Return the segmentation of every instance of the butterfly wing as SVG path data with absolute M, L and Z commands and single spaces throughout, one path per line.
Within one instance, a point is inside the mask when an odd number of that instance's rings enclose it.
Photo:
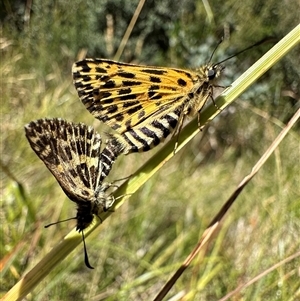
M 26 136 L 32 148 L 54 176 L 64 191 L 71 200 L 77 203 L 80 203 L 93 200 L 95 191 L 100 184 L 101 168 L 99 160 L 100 156 L 101 138 L 99 134 L 94 131 L 94 129 L 83 124 L 73 124 L 61 119 L 43 119 L 34 121 L 25 126 Z
M 150 118 L 158 118 L 173 110 L 177 106 L 181 105 L 185 102 L 189 100 L 188 95 L 194 88 L 196 83 L 200 86 L 199 77 L 196 73 L 178 69 L 137 65 L 121 63 L 109 60 L 99 59 L 86 59 L 73 64 L 73 77 L 75 86 L 82 101 L 86 107 L 94 116 L 107 124 L 121 134 Z

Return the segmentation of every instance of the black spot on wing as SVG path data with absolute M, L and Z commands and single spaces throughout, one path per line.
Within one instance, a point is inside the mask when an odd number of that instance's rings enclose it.
M 102 92 L 98 90 L 94 90 L 93 93 L 93 94 L 98 96 L 98 97 L 102 99 L 104 98 L 108 98 L 113 94 L 109 92 Z M 109 99 L 110 101 L 112 100 L 110 99 Z
M 88 175 L 89 177 L 87 166 L 85 163 L 81 163 L 81 164 L 76 166 L 76 169 L 77 173 L 79 176 L 84 185 L 84 186 L 89 187 Z
M 160 88 L 160 86 L 158 85 L 151 85 L 149 89 L 151 91 L 159 90 Z
M 129 115 L 133 114 L 138 111 L 143 109 L 144 108 L 140 105 L 136 106 L 135 107 L 128 110 L 127 112 Z
M 114 116 L 114 117 L 116 121 L 123 121 L 124 119 L 124 115 L 120 113 Z
M 92 78 L 88 75 L 82 75 L 81 78 L 82 81 L 85 82 L 89 82 L 91 79 Z
M 92 149 L 92 151 L 90 153 L 90 157 L 92 158 L 96 158 L 98 156 L 99 152 L 99 150 L 97 149 Z
M 79 156 L 83 154 L 82 146 L 80 141 L 76 141 L 77 148 L 77 152 Z
M 122 82 L 123 86 L 134 86 L 141 85 L 142 83 L 138 81 L 123 80 Z
M 111 98 L 106 98 L 108 99 L 103 99 L 100 101 L 104 104 L 109 104 L 113 103 L 114 100 Z
M 154 83 L 161 83 L 161 79 L 158 77 L 154 76 L 150 76 L 150 81 Z
M 84 96 L 85 96 L 86 92 L 83 90 L 87 90 L 92 88 L 91 87 L 90 85 L 87 85 L 80 81 L 81 82 L 76 82 L 74 83 L 75 87 L 77 90 L 79 97 Z
M 41 157 L 41 159 L 42 157 L 44 161 L 54 165 L 59 165 L 60 163 L 59 159 L 58 159 L 57 155 L 56 155 L 51 152 L 49 154 L 45 154 L 45 156 L 42 152 Z M 40 152 L 40 150 L 36 150 L 39 152 Z M 37 149 L 35 148 L 34 148 L 35 150 Z
M 136 94 L 127 94 L 129 95 L 124 95 L 119 97 L 119 99 L 123 101 L 130 100 L 136 100 L 137 97 Z
M 104 85 L 100 86 L 103 88 L 114 88 L 116 85 L 114 81 L 112 80 L 107 81 Z
M 79 128 L 79 136 L 78 133 L 78 128 L 76 127 L 74 132 L 77 133 L 75 135 L 77 136 L 84 137 L 86 133 L 86 132 L 84 128 L 82 127 Z M 89 134 L 89 138 L 91 137 Z M 90 132 L 87 133 L 88 135 L 89 133 Z
M 126 102 L 123 104 L 123 108 L 126 108 L 137 105 L 138 103 L 139 105 L 139 101 L 132 101 L 130 102 Z
M 71 174 L 72 178 L 76 178 L 77 176 L 77 174 L 75 170 L 73 169 L 69 169 L 69 173 Z
M 185 87 L 187 84 L 188 83 L 184 80 L 180 78 L 180 80 L 179 78 L 177 82 L 180 86 Z
M 99 67 L 96 67 L 95 70 L 97 73 L 107 73 L 107 70 L 103 68 Z
M 88 65 L 86 61 L 84 60 L 80 61 L 79 61 L 75 63 L 75 65 L 77 68 L 80 67 L 80 70 L 85 72 L 89 72 L 91 69 Z
M 69 146 L 65 146 L 65 151 L 69 160 L 73 159 L 72 158 L 71 150 Z
M 167 71 L 155 69 L 142 69 L 141 72 L 142 72 L 155 75 L 162 75 L 166 73 Z
M 125 89 L 121 89 L 118 91 L 118 95 L 130 94 L 132 91 L 132 89 L 131 88 L 127 88 Z
M 118 91 L 118 95 L 120 95 L 120 100 L 126 101 L 127 100 L 134 100 L 136 99 L 136 95 L 134 94 L 132 94 L 132 89 L 130 88 L 124 88 L 126 89 L 121 89 Z
M 118 108 L 117 105 L 112 105 L 107 108 L 107 113 L 109 114 L 117 112 Z
M 119 76 L 125 78 L 135 78 L 135 74 L 133 73 L 121 71 L 116 74 Z
M 73 151 L 76 151 L 76 144 L 74 140 L 73 140 L 69 142 L 70 146 Z

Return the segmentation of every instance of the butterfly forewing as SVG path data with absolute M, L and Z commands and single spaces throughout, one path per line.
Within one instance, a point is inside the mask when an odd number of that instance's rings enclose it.
M 120 133 L 122 133 L 138 124 L 156 112 L 172 108 L 175 104 L 180 103 L 182 98 L 192 89 L 197 78 L 197 74 L 178 69 L 155 67 L 120 63 L 108 60 L 99 59 L 95 60 L 88 59 L 74 63 L 73 70 L 74 83 L 83 102 L 88 110 L 97 118 L 106 123 Z
M 162 141 L 177 128 L 181 128 L 185 116 L 193 116 L 201 110 L 208 98 L 212 95 L 213 81 L 223 69 L 218 65 L 207 64 L 194 71 L 190 71 L 172 68 L 156 67 L 128 64 L 102 59 L 86 59 L 73 64 L 73 80 L 79 96 L 86 107 L 94 116 L 104 122 L 122 135 L 119 139 L 124 148 L 125 153 L 148 150 Z

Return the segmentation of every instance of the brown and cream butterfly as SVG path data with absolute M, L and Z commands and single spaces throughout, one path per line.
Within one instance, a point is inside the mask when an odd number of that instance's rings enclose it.
M 54 176 L 67 196 L 78 205 L 77 220 L 77 230 L 80 232 L 90 225 L 93 219 L 94 214 L 98 216 L 101 212 L 106 211 L 110 208 L 114 201 L 113 196 L 105 193 L 110 185 L 103 182 L 111 169 L 118 152 L 110 147 L 106 147 L 101 153 L 101 136 L 91 127 L 81 123 L 75 124 L 58 118 L 56 119 L 42 119 L 30 122 L 25 127 L 26 136 L 32 148 Z
M 105 192 L 112 184 L 103 182 L 109 173 L 116 158 L 120 154 L 120 150 L 109 143 L 101 153 L 101 136 L 91 127 L 81 123 L 77 124 L 58 119 L 42 119 L 31 122 L 25 126 L 25 130 L 26 136 L 32 148 L 56 179 L 63 190 L 70 200 L 77 204 L 77 215 L 73 218 L 77 220 L 76 230 L 81 232 L 92 223 L 94 216 L 99 216 L 103 212 L 107 211 L 113 204 L 115 200 L 114 196 Z M 92 269 L 86 256 L 86 265 Z

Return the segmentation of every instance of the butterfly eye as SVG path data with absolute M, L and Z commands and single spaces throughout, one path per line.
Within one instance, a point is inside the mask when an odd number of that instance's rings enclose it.
M 215 69 L 212 69 L 208 70 L 208 71 L 207 75 L 209 79 L 209 80 L 213 80 L 215 78 L 216 74 L 216 73 Z

